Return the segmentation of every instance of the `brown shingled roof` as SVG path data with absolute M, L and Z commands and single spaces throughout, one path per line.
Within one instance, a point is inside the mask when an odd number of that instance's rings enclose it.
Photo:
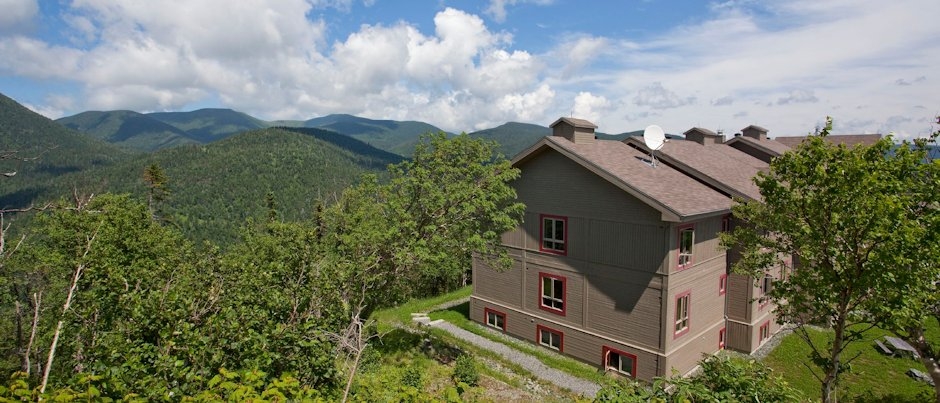
M 872 145 L 881 139 L 881 134 L 855 134 L 853 135 L 830 135 L 825 138 L 828 142 L 836 144 L 843 144 L 850 148 L 859 145 Z M 792 148 L 797 146 L 809 137 L 807 136 L 792 136 L 790 137 L 776 137 L 775 140 Z
M 734 142 L 745 142 L 765 151 L 774 156 L 778 156 L 790 150 L 792 147 L 782 142 L 777 141 L 779 138 L 772 140 L 758 140 L 744 136 L 738 136 L 729 140 L 724 144 L 730 144 Z
M 730 209 L 732 202 L 730 198 L 665 164 L 658 164 L 655 168 L 648 164 L 648 155 L 620 141 L 600 140 L 586 144 L 576 144 L 562 138 L 554 137 L 545 137 L 526 151 L 516 156 L 513 161 L 514 166 L 535 157 L 549 148 L 559 152 L 651 206 L 662 212 L 664 221 L 680 221 L 690 217 L 724 212 Z
M 562 117 L 552 123 L 549 127 L 552 128 L 556 125 L 562 122 L 566 122 L 571 125 L 575 127 L 582 128 L 591 128 L 596 129 L 598 126 L 588 120 L 568 117 Z
M 752 179 L 760 172 L 768 170 L 768 164 L 754 157 L 725 144 L 712 144 L 704 145 L 693 141 L 673 140 L 666 143 L 662 149 L 657 153 L 659 159 L 694 177 L 704 181 L 714 187 L 734 196 L 757 200 L 761 198 L 758 187 L 754 184 Z M 627 138 L 624 142 L 640 149 L 644 152 L 649 152 L 642 140 L 635 138 Z

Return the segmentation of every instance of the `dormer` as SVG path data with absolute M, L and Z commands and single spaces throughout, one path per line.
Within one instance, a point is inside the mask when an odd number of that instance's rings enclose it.
M 555 121 L 550 126 L 553 130 L 553 136 L 558 137 L 562 137 L 576 144 L 590 144 L 595 142 L 595 133 L 596 125 L 589 121 L 582 119 L 564 117 Z
M 696 142 L 703 145 L 718 144 L 722 144 L 724 140 L 722 135 L 718 134 L 707 129 L 696 127 L 694 127 L 684 132 L 686 140 Z

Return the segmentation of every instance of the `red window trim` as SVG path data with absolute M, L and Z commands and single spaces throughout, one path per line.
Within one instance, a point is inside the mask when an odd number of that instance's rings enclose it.
M 731 219 L 732 215 L 731 214 L 727 214 L 722 217 L 721 230 L 721 232 L 730 232 L 731 228 Z
M 726 331 L 726 327 L 722 327 L 719 331 L 719 339 L 718 348 L 721 350 L 725 349 L 726 345 L 726 339 L 727 335 Z
M 636 372 L 637 368 L 637 356 L 633 354 L 627 353 L 621 350 L 617 349 L 607 346 L 602 346 L 602 355 L 603 367 L 605 371 L 608 370 L 609 364 L 608 360 L 609 358 L 609 353 L 612 352 L 622 356 L 627 356 L 631 358 L 633 363 L 632 367 L 629 378 L 630 377 L 635 379 L 637 376 Z M 619 371 L 614 371 L 619 373 Z
M 539 230 L 538 242 L 539 246 L 539 251 L 546 253 L 564 256 L 566 256 L 569 248 L 568 235 L 568 217 L 564 216 L 545 214 L 540 214 L 539 221 L 540 225 Z M 565 247 L 563 251 L 559 251 L 554 249 L 546 249 L 544 246 L 544 222 L 545 218 L 549 218 L 564 221 L 564 226 L 563 243 Z
M 689 332 L 691 328 L 691 289 L 678 294 L 677 294 L 674 300 L 675 302 L 673 319 L 672 323 L 672 327 L 674 331 L 674 339 L 678 338 L 685 334 Z M 688 296 L 687 313 L 688 321 L 687 326 L 683 329 L 675 332 L 675 317 L 678 310 L 678 300 L 685 297 Z
M 724 295 L 727 293 L 728 280 L 728 275 L 729 274 L 725 273 L 721 275 L 720 274 L 719 283 L 719 296 Z
M 488 314 L 493 313 L 498 316 L 502 316 L 503 322 L 503 327 L 499 329 L 505 332 L 508 326 L 507 321 L 507 317 L 506 313 L 489 308 L 484 308 L 484 324 L 491 328 L 499 328 L 492 326 L 488 323 Z
M 762 343 L 770 338 L 770 320 L 767 320 L 766 322 L 759 327 L 759 343 Z M 763 337 L 764 329 L 768 330 L 767 331 L 767 337 L 765 338 Z
M 566 277 L 558 275 L 543 272 L 539 272 L 539 279 L 538 305 L 540 309 L 563 316 L 566 316 L 566 310 L 568 306 L 567 295 L 567 281 Z M 543 305 L 543 289 L 544 283 L 543 279 L 546 277 L 562 281 L 562 308 L 561 310 L 551 307 Z
M 772 288 L 773 277 L 765 274 L 765 275 L 761 280 L 760 291 L 761 295 L 760 299 L 759 310 L 763 310 L 770 302 L 770 300 L 763 288 L 763 283 L 769 276 L 770 280 L 770 284 L 768 288 Z
M 561 331 L 541 325 L 536 325 L 536 343 L 541 346 L 548 348 L 551 347 L 544 346 L 541 342 L 541 332 L 545 331 L 559 335 L 559 352 L 564 352 L 564 333 Z
M 690 223 L 688 224 L 677 227 L 676 236 L 677 234 L 677 253 L 676 251 L 677 262 L 676 271 L 680 271 L 688 269 L 692 267 L 695 263 L 694 256 L 695 232 L 695 223 Z M 689 262 L 683 265 L 679 264 L 681 252 L 682 236 L 681 237 L 682 231 L 688 229 L 692 229 L 693 236 L 692 249 L 692 254 L 690 258 Z

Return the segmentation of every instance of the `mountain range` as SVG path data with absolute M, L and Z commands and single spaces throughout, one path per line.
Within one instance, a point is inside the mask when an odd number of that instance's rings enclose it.
M 410 156 L 421 135 L 444 131 L 434 125 L 415 121 L 376 120 L 345 114 L 334 114 L 302 121 L 266 121 L 229 109 L 201 109 L 189 112 L 173 112 L 141 113 L 123 110 L 111 111 L 90 111 L 58 119 L 58 123 L 84 134 L 128 149 L 148 152 L 190 144 L 205 144 L 220 140 L 241 132 L 272 127 L 296 127 L 315 128 L 332 131 L 360 140 L 377 148 L 403 156 Z M 544 136 L 551 135 L 551 129 L 545 126 L 512 122 L 497 127 L 468 133 L 470 136 L 496 141 L 502 154 L 511 157 Z M 608 138 L 622 139 L 642 132 L 631 132 L 612 135 Z
M 160 165 L 169 179 L 170 197 L 158 208 L 161 218 L 178 227 L 191 239 L 196 241 L 209 240 L 220 246 L 229 245 L 238 238 L 249 221 L 262 222 L 268 216 L 268 195 L 275 201 L 278 216 L 286 221 L 310 219 L 318 202 L 327 203 L 367 172 L 382 175 L 388 165 L 402 161 L 403 157 L 373 147 L 354 138 L 331 131 L 314 128 L 259 128 L 234 134 L 218 135 L 221 139 L 205 143 L 213 134 L 209 126 L 187 122 L 189 130 L 202 131 L 204 137 L 176 135 L 189 140 L 178 146 L 147 152 L 113 144 L 89 134 L 84 135 L 35 113 L 0 93 L 0 171 L 12 176 L 0 176 L 0 209 L 16 209 L 78 195 L 100 194 L 104 192 L 127 193 L 146 201 L 146 186 L 143 180 L 143 170 L 152 164 Z M 129 119 L 109 121 L 116 127 L 150 117 L 133 113 L 85 115 L 91 121 L 106 116 L 123 115 Z M 30 215 L 5 215 L 6 222 L 18 221 L 12 231 L 24 230 Z

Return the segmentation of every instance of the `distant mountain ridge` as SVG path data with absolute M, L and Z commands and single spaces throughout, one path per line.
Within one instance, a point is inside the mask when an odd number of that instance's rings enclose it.
M 205 144 L 224 139 L 237 133 L 269 127 L 302 127 L 328 130 L 354 138 L 380 149 L 403 156 L 409 157 L 423 134 L 443 132 L 440 128 L 424 122 L 369 119 L 347 114 L 333 114 L 301 121 L 295 120 L 266 121 L 229 109 L 200 109 L 189 112 L 159 112 L 142 114 L 130 111 L 92 111 L 58 119 L 59 123 L 90 136 L 131 149 L 152 152 L 157 150 L 191 144 Z M 508 122 L 497 127 L 471 132 L 470 136 L 495 141 L 499 144 L 498 151 L 508 158 L 520 152 L 540 138 L 551 134 L 551 128 L 534 124 L 514 122 Z M 611 135 L 597 132 L 601 138 L 621 140 L 632 135 L 641 135 L 641 130 Z
M 247 131 L 205 144 L 190 144 L 149 152 L 136 152 L 69 129 L 38 114 L 0 93 L 0 151 L 29 159 L 0 158 L 0 172 L 17 172 L 13 177 L 0 177 L 0 208 L 20 208 L 71 196 L 74 189 L 78 194 L 129 193 L 144 201 L 147 190 L 142 178 L 145 167 L 155 163 L 163 168 L 169 180 L 170 196 L 159 214 L 194 240 L 211 240 L 221 246 L 229 245 L 242 234 L 248 218 L 257 223 L 267 219 L 266 195 L 271 193 L 277 205 L 277 214 L 280 219 L 295 221 L 312 218 L 318 200 L 333 200 L 366 171 L 382 175 L 388 165 L 404 160 L 400 155 L 378 149 L 346 135 L 316 128 L 264 128 Z M 112 140 L 134 138 L 121 131 L 140 122 L 178 134 L 149 115 L 128 111 L 86 113 L 71 123 L 85 127 L 110 127 Z M 207 127 L 194 124 L 189 129 Z M 14 230 L 25 227 L 15 224 Z
M 223 139 L 240 132 L 268 127 L 267 122 L 261 121 L 246 114 L 228 109 L 202 109 L 188 112 L 160 112 L 143 114 L 136 112 L 123 110 L 111 111 L 89 111 L 55 120 L 60 124 L 90 136 L 127 148 L 144 151 L 150 151 L 190 144 L 204 144 Z

